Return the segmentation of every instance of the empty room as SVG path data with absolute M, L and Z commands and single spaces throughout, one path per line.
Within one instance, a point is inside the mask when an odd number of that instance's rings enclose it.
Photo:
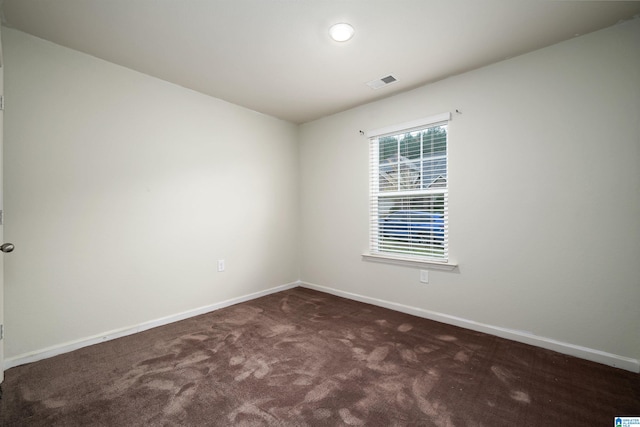
M 0 61 L 1 156 L 0 231 L 0 425 L 13 426 L 539 426 L 640 426 L 640 1 L 305 0 L 3 0 Z

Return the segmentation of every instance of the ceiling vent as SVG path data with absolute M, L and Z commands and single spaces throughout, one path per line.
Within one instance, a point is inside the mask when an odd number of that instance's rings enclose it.
M 388 75 L 388 76 L 368 82 L 367 85 L 368 86 L 373 89 L 378 89 L 388 85 L 397 81 L 397 79 L 391 75 Z

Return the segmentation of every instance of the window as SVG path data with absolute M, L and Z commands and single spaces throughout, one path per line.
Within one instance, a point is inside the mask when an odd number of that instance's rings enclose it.
M 448 263 L 448 184 L 447 129 L 451 114 L 447 113 L 414 122 L 370 132 L 370 241 L 370 255 L 439 263 Z

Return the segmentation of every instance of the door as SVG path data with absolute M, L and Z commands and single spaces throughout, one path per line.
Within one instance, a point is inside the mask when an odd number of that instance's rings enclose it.
M 0 38 L 0 244 L 2 244 L 4 238 L 3 233 L 3 225 L 4 221 L 3 214 L 3 184 L 2 179 L 3 175 L 2 171 L 3 165 L 3 114 L 4 116 L 3 79 L 4 67 L 2 55 L 2 44 Z M 4 345 L 4 322 L 3 318 L 4 300 L 4 277 L 3 260 L 4 254 L 0 254 L 0 385 L 4 379 Z M 1 245 L 5 248 L 8 246 Z
M 1 36 L 0 39 L 0 385 L 4 379 L 4 320 L 3 316 L 4 306 L 4 255 L 13 251 L 14 247 L 11 243 L 4 243 L 3 227 L 4 221 L 3 194 L 3 129 L 4 107 L 4 64 L 3 62 Z
M 4 307 L 4 255 L 13 251 L 14 247 L 11 243 L 4 243 L 3 227 L 4 221 L 3 194 L 3 129 L 4 107 L 4 64 L 3 62 L 1 36 L 0 39 L 0 385 L 4 379 L 4 319 L 3 315 Z

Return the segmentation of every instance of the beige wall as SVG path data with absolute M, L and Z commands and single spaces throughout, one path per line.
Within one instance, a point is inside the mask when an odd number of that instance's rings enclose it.
M 297 255 L 298 185 L 297 127 L 293 125 L 70 50 L 5 27 L 2 31 L 6 66 L 5 159 L 5 237 L 16 244 L 16 251 L 5 258 L 6 334 L 5 356 L 9 359 L 117 329 L 124 328 L 296 281 L 299 276 Z M 226 272 L 216 272 L 216 259 L 226 260 Z
M 631 359 L 632 365 L 640 358 L 640 98 L 640 20 L 635 20 L 335 115 L 300 126 L 302 281 L 346 294 L 417 308 L 429 313 L 465 320 L 467 325 L 481 324 L 498 330 L 505 329 L 529 338 L 534 337 Z M 429 285 L 420 284 L 418 269 L 361 261 L 368 244 L 368 141 L 358 133 L 458 109 L 450 124 L 450 258 L 460 266 L 455 272 L 431 271 Z
M 640 220 L 640 21 L 636 20 L 297 127 L 8 29 L 2 30 L 6 66 L 5 159 L 6 238 L 19 248 L 5 259 L 5 357 L 16 359 L 30 353 L 287 284 L 299 279 L 310 285 L 398 307 L 409 307 L 468 325 L 484 325 L 494 332 L 505 330 L 631 361 L 636 367 L 640 356 Z M 450 126 L 450 255 L 460 267 L 453 272 L 430 271 L 428 286 L 420 283 L 417 269 L 361 261 L 367 247 L 368 141 L 357 133 L 457 109 Z M 225 258 L 228 271 L 217 274 L 215 260 Z

